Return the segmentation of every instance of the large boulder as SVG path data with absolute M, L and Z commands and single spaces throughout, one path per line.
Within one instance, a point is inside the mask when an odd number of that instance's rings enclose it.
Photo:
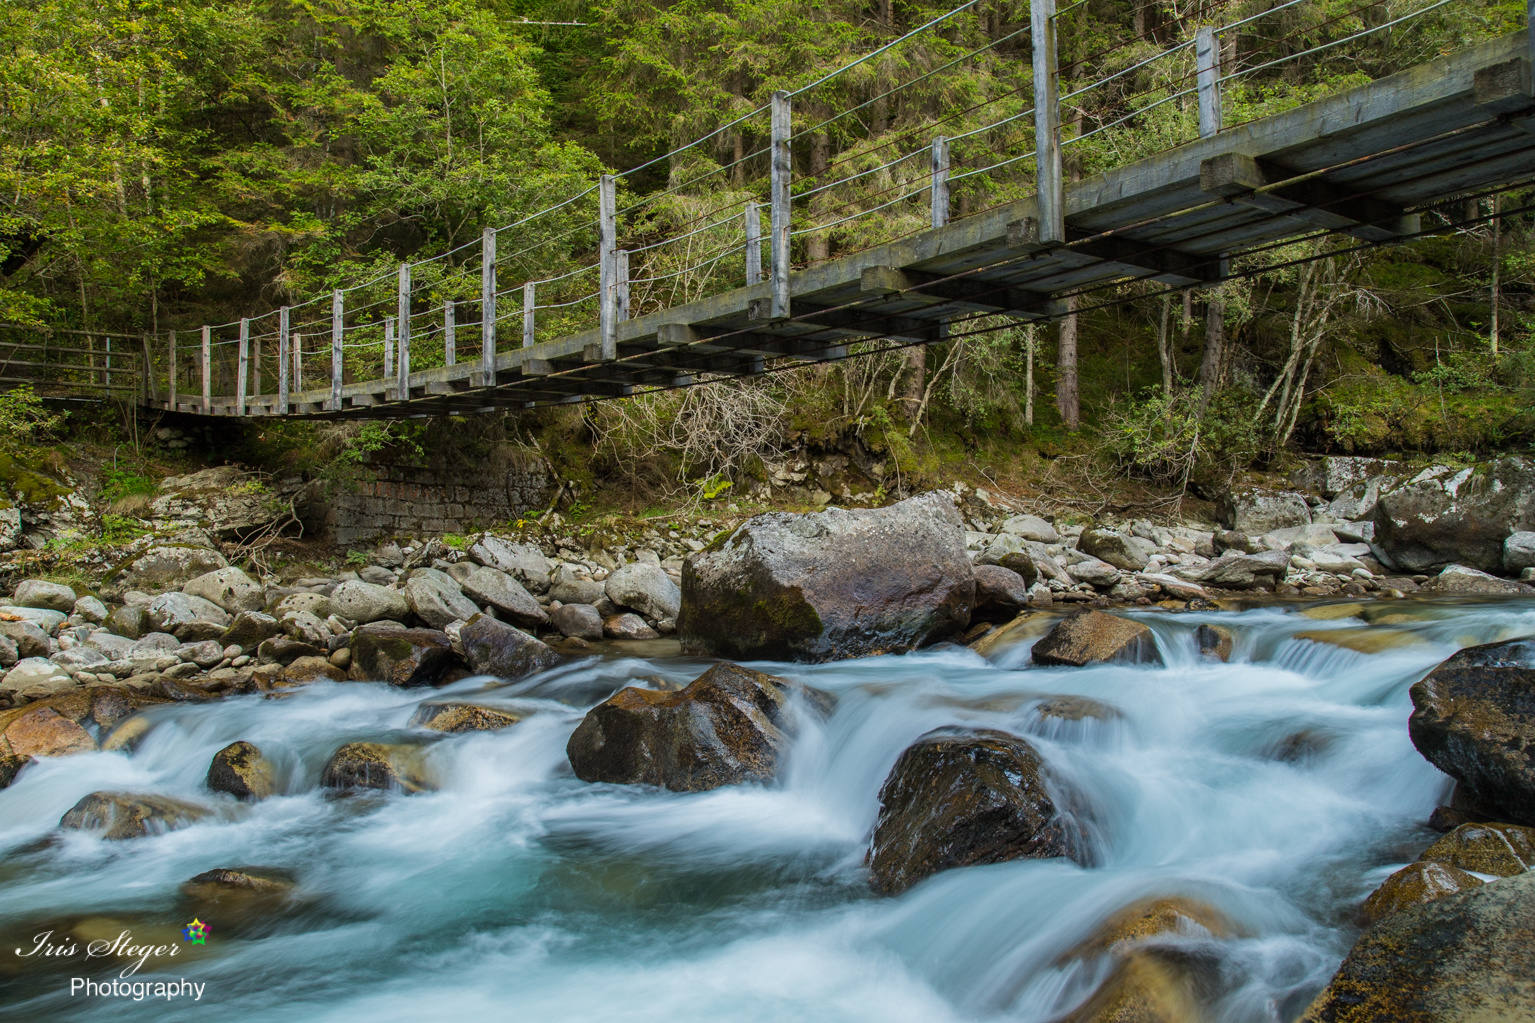
M 614 571 L 605 582 L 605 594 L 615 605 L 632 609 L 653 620 L 675 619 L 680 611 L 681 595 L 679 588 L 659 566 L 640 562 L 625 564 Z
M 1438 840 L 1420 856 L 1420 861 L 1444 863 L 1462 870 L 1501 877 L 1514 876 L 1535 867 L 1535 828 L 1495 822 L 1462 824 Z
M 1503 569 L 1506 574 L 1517 576 L 1526 568 L 1535 567 L 1535 531 L 1515 531 L 1505 538 L 1503 546 Z
M 404 595 L 412 611 L 430 626 L 439 629 L 455 621 L 464 621 L 480 612 L 478 606 L 461 592 L 459 585 L 444 573 L 430 569 L 418 569 L 413 572 L 403 588 Z
M 265 605 L 264 588 L 239 568 L 231 566 L 210 572 L 188 581 L 182 588 L 183 592 L 209 601 L 232 614 L 244 611 L 261 611 Z
M 1456 563 L 1493 573 L 1503 569 L 1504 542 L 1511 533 L 1535 530 L 1535 460 L 1521 456 L 1510 456 L 1459 470 L 1439 465 L 1399 480 L 1381 492 L 1374 514 L 1375 543 L 1399 569 L 1415 572 L 1432 572 Z
M 1367 899 L 1362 908 L 1362 913 L 1366 921 L 1371 924 L 1412 906 L 1429 902 L 1480 886 L 1484 883 L 1480 878 L 1451 864 L 1434 861 L 1424 861 L 1411 864 L 1393 873 Z
M 463 594 L 479 604 L 493 606 L 509 620 L 523 626 L 535 626 L 549 623 L 549 615 L 529 592 L 511 575 L 495 568 L 480 566 L 472 569 L 461 582 Z
M 17 605 L 24 607 L 49 609 L 67 614 L 71 613 L 77 598 L 73 589 L 65 585 L 38 579 L 28 579 L 17 585 L 13 599 Z
M 119 594 L 132 590 L 148 593 L 155 593 L 178 588 L 196 577 L 228 566 L 227 560 L 216 551 L 200 547 L 163 545 L 152 548 L 126 562 L 106 578 L 106 587 L 109 593 Z
M 685 650 L 714 656 L 818 661 L 907 651 L 966 628 L 974 596 L 973 569 L 966 553 L 963 523 L 950 495 L 936 491 L 876 510 L 831 509 L 811 514 L 768 513 L 753 518 L 684 562 L 679 633 Z
M 466 703 L 454 702 L 425 704 L 421 705 L 409 720 L 408 725 L 437 732 L 453 734 L 481 731 L 496 731 L 515 725 L 521 720 L 521 716 L 507 711 Z
M 399 621 L 406 617 L 410 610 L 406 597 L 398 590 L 358 580 L 349 580 L 341 583 L 330 593 L 330 603 L 334 614 L 359 624 L 365 624 L 382 620 Z
M 562 564 L 552 573 L 548 590 L 549 600 L 569 604 L 582 604 L 595 605 L 606 596 L 604 583 L 593 579 L 583 570 L 578 570 L 571 566 Z
M 1079 538 L 1079 550 L 1121 570 L 1134 572 L 1145 568 L 1156 549 L 1155 544 L 1145 539 L 1108 528 L 1095 527 L 1085 530 Z
M 603 619 L 596 607 L 586 604 L 566 604 L 549 612 L 550 621 L 563 635 L 589 641 L 599 640 L 603 638 Z
M 698 791 L 749 781 L 767 782 L 775 776 L 782 755 L 797 728 L 791 705 L 796 694 L 823 710 L 830 706 L 830 697 L 794 682 L 729 663 L 717 664 L 680 691 L 663 692 L 629 686 L 591 710 L 571 736 L 566 751 L 576 775 L 584 781 L 658 785 L 676 791 Z
M 20 658 L 47 658 L 51 650 L 48 634 L 35 623 L 18 616 L 9 616 L 0 611 L 0 635 L 15 643 Z M 4 620 L 8 617 L 16 620 Z
M 1251 486 L 1239 486 L 1231 489 L 1223 498 L 1223 515 L 1230 529 L 1251 536 L 1262 535 L 1278 529 L 1309 524 L 1312 519 L 1310 507 L 1302 493 Z
M 253 743 L 241 740 L 223 748 L 212 759 L 206 781 L 210 789 L 231 794 L 242 800 L 254 801 L 266 798 L 275 792 L 275 767 Z
M 468 556 L 478 564 L 514 576 L 530 593 L 539 594 L 546 592 L 549 588 L 550 560 L 532 546 L 514 544 L 490 534 L 486 534 L 468 548 Z
M 282 526 L 287 521 L 297 521 L 312 529 L 320 524 L 315 499 L 320 489 L 296 477 L 274 481 L 265 479 L 234 466 L 224 465 L 162 480 L 159 495 L 151 504 L 151 517 L 158 528 L 201 528 L 223 540 L 241 539 Z
M 1041 517 L 1030 514 L 1020 514 L 1009 517 L 1001 524 L 1000 531 L 1027 540 L 1048 544 L 1060 543 L 1060 536 L 1053 526 Z
M 184 827 L 207 815 L 206 809 L 177 799 L 156 795 L 101 791 L 82 797 L 60 820 L 60 827 L 80 830 L 101 831 L 106 839 L 119 840 L 156 835 Z
M 1393 913 L 1364 932 L 1329 983 L 1303 1015 L 1300 1023 L 1381 1023 L 1385 1021 L 1452 1023 L 1530 1019 L 1535 1002 L 1535 872 L 1502 879 Z
M 8 711 L 0 711 L 0 788 L 8 785 L 20 769 L 33 759 L 89 751 L 97 748 L 96 736 L 104 736 L 121 721 L 143 708 L 165 702 L 161 699 L 119 687 L 94 686 L 87 688 L 75 688 Z
M 475 614 L 460 629 L 460 637 L 465 659 L 474 672 L 514 680 L 554 666 L 560 662 L 559 655 L 538 639 L 514 627 L 483 614 Z
M 323 769 L 320 782 L 322 787 L 348 790 L 365 789 L 400 790 L 406 792 L 418 792 L 436 787 L 422 755 L 424 747 L 412 744 L 389 744 L 366 742 L 354 742 L 342 746 L 332 756 Z
M 1013 620 L 1027 605 L 1029 594 L 1029 585 L 1017 571 L 997 565 L 978 565 L 973 568 L 976 587 L 972 617 L 976 621 L 1004 622 Z
M 229 626 L 219 638 L 219 642 L 227 646 L 236 646 L 243 650 L 251 650 L 260 645 L 262 640 L 283 634 L 282 623 L 270 615 L 257 611 L 242 611 L 231 619 Z
M 1472 595 L 1511 595 L 1535 593 L 1534 589 L 1522 583 L 1496 577 L 1490 573 L 1459 564 L 1452 564 L 1441 571 L 1433 578 L 1424 583 L 1421 589 L 1429 593 L 1446 593 Z
M 349 678 L 356 681 L 383 681 L 398 686 L 430 685 L 438 682 L 453 660 L 451 641 L 446 633 L 437 630 L 400 628 L 378 625 L 369 625 L 353 630 Z
M 1220 556 L 1202 565 L 1175 569 L 1173 575 L 1209 587 L 1236 590 L 1270 589 L 1286 577 L 1291 555 L 1279 550 L 1248 554 L 1228 550 Z
M 1410 688 L 1414 709 L 1409 721 L 1411 740 L 1425 758 L 1466 787 L 1478 801 L 1503 813 L 1509 821 L 1535 826 L 1535 668 L 1530 667 L 1535 648 L 1528 640 L 1471 647 L 1459 651 Z
M 173 634 L 182 641 L 197 641 L 219 638 L 230 627 L 233 618 L 229 613 L 209 600 L 188 594 L 174 591 L 157 596 L 146 608 L 146 621 L 154 631 Z
M 874 887 L 887 894 L 898 894 L 932 874 L 952 868 L 1018 859 L 1084 855 L 1077 826 L 1059 811 L 1046 779 L 1043 762 L 1031 745 L 1019 737 L 996 730 L 941 729 L 923 736 L 901 754 L 878 795 L 881 807 L 868 858 Z
M 0 694 L 21 700 L 36 700 L 77 686 L 68 670 L 43 657 L 22 658 L 0 678 Z
M 1150 628 L 1142 623 L 1082 607 L 1067 616 L 1032 647 L 1032 658 L 1036 664 L 1079 667 L 1098 662 L 1157 664 L 1163 663 Z

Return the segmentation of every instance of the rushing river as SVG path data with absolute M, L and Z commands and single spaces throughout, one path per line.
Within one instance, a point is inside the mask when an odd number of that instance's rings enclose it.
M 153 728 L 133 753 L 89 753 L 31 765 L 0 798 L 0 1015 L 9 1020 L 527 1020 L 531 1021 L 1054 1020 L 1081 1001 L 1101 977 L 1064 955 L 1121 908 L 1151 896 L 1190 896 L 1224 913 L 1235 937 L 1184 936 L 1219 964 L 1208 1013 L 1228 1021 L 1291 1020 L 1325 983 L 1357 934 L 1356 905 L 1433 837 L 1422 824 L 1448 793 L 1448 781 L 1416 753 L 1407 737 L 1408 686 L 1458 646 L 1535 635 L 1535 603 L 1365 604 L 1366 618 L 1316 619 L 1279 604 L 1233 613 L 1145 613 L 1168 667 L 1033 668 L 1025 641 L 986 660 L 960 647 L 823 665 L 754 664 L 838 694 L 836 712 L 802 731 L 778 784 L 687 794 L 579 782 L 569 770 L 564 745 L 586 708 L 630 680 L 690 681 L 704 664 L 687 658 L 591 657 L 508 687 L 470 678 L 439 691 L 324 682 L 276 699 L 254 696 L 152 709 Z M 871 895 L 863 862 L 881 783 L 903 748 L 928 730 L 953 723 L 1007 729 L 1031 740 L 1087 816 L 1097 862 L 1023 861 L 945 872 L 896 899 Z M 204 983 L 201 1001 L 71 996 L 71 977 L 113 978 L 123 964 L 16 957 L 38 932 L 176 937 L 191 915 L 177 888 L 190 877 L 216 866 L 286 870 L 299 884 L 286 911 L 209 917 L 208 945 L 152 962 L 131 979 Z M 417 705 L 451 697 L 529 714 L 510 730 L 445 737 L 426 754 L 439 792 L 337 797 L 316 788 L 322 764 L 342 742 L 427 737 L 406 727 Z M 218 816 L 157 837 L 115 842 L 56 828 L 61 815 L 86 793 L 103 789 L 158 793 L 217 807 Z M 213 753 L 244 738 L 279 762 L 281 795 L 251 806 L 216 797 L 202 786 Z M 1036 708 L 1050 694 L 1084 695 L 1119 709 L 1113 720 L 1042 718 Z M 1191 633 L 1202 622 L 1220 622 L 1237 636 L 1230 664 L 1199 661 Z M 1372 653 L 1293 637 L 1315 629 L 1345 629 Z

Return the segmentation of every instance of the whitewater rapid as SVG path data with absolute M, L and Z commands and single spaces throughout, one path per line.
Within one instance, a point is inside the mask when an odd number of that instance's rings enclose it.
M 1101 969 L 1064 956 L 1122 908 L 1148 897 L 1187 896 L 1214 907 L 1232 923 L 1233 937 L 1179 937 L 1218 967 L 1209 1015 L 1233 1023 L 1293 1019 L 1326 982 L 1358 932 L 1358 902 L 1432 840 L 1423 823 L 1449 792 L 1448 780 L 1414 751 L 1407 734 L 1408 686 L 1459 646 L 1535 635 L 1535 608 L 1522 601 L 1451 604 L 1405 601 L 1389 605 L 1390 625 L 1303 617 L 1298 606 L 1275 605 L 1236 613 L 1135 613 L 1153 629 L 1167 667 L 1033 668 L 1025 641 L 987 660 L 960 647 L 821 665 L 753 663 L 837 694 L 836 711 L 801 731 L 777 783 L 688 794 L 579 782 L 568 769 L 564 744 L 588 707 L 633 679 L 687 683 L 708 665 L 696 659 L 587 658 L 510 686 L 470 678 L 440 690 L 322 682 L 274 699 L 258 695 L 148 710 L 154 726 L 134 752 L 81 754 L 30 765 L 0 799 L 0 1015 L 13 1020 L 455 1020 L 481 1015 L 535 1021 L 1051 1021 L 1069 1012 L 1102 981 Z M 941 873 L 896 899 L 873 896 L 862 864 L 883 780 L 903 748 L 930 729 L 955 724 L 1004 729 L 1029 738 L 1087 821 L 1095 862 L 1019 861 Z M 291 910 L 254 919 L 210 920 L 211 938 L 170 967 L 157 960 L 135 978 L 205 983 L 200 1001 L 71 996 L 69 978 L 117 972 L 23 962 L 13 951 L 41 929 L 166 931 L 186 924 L 179 885 L 217 866 L 282 869 L 299 882 Z M 316 787 L 323 762 L 343 742 L 432 738 L 406 725 L 421 702 L 469 700 L 527 715 L 509 730 L 441 738 L 425 756 L 438 791 L 337 797 Z M 179 831 L 116 843 L 56 826 L 81 796 L 103 789 L 163 794 L 214 807 L 217 813 Z M 278 795 L 251 806 L 208 792 L 203 783 L 213 753 L 243 738 L 279 764 Z M 1370 654 L 1294 637 L 1298 630 L 1389 630 L 1389 648 Z M 1107 720 L 1042 717 L 1036 707 L 1062 693 L 1101 701 L 1118 711 Z M 1199 660 L 1191 633 L 1201 622 L 1225 625 L 1237 639 L 1230 664 Z

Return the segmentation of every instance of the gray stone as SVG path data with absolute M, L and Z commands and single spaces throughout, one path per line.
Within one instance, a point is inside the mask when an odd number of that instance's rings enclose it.
M 1078 549 L 1120 570 L 1134 572 L 1145 568 L 1155 550 L 1155 545 L 1148 540 L 1106 528 L 1093 528 L 1084 531 L 1080 537 Z
M 73 589 L 64 585 L 38 579 L 29 579 L 20 583 L 16 588 L 14 598 L 16 604 L 23 607 L 43 608 L 61 612 L 67 615 L 72 611 L 77 597 Z
M 265 603 L 263 588 L 239 568 L 231 566 L 209 572 L 188 581 L 182 588 L 185 593 L 205 599 L 232 614 L 242 611 L 261 611 Z
M 0 667 L 8 669 L 14 666 L 20 658 L 18 645 L 8 637 L 0 635 Z
M 310 643 L 284 636 L 275 636 L 263 641 L 257 648 L 256 658 L 262 664 L 276 663 L 286 666 L 301 658 L 325 658 L 327 651 L 324 646 Z
M 127 655 L 130 659 L 137 660 L 174 653 L 182 644 L 173 634 L 154 632 L 146 635 L 134 643 L 127 651 Z
M 940 490 L 878 509 L 854 510 L 836 508 L 805 515 L 776 512 L 755 517 L 684 562 L 678 632 L 685 650 L 712 656 L 823 661 L 888 652 L 903 652 L 963 630 L 969 624 L 975 586 L 972 566 L 965 551 L 962 521 L 950 495 Z
M 480 611 L 473 601 L 463 595 L 454 581 L 444 573 L 431 569 L 416 569 L 404 585 L 403 592 L 411 610 L 420 618 L 431 626 L 439 629 L 452 622 L 466 620 Z
M 659 566 L 636 562 L 622 566 L 612 573 L 605 582 L 605 594 L 618 606 L 630 608 L 651 619 L 676 618 L 681 606 L 681 590 Z
M 370 561 L 373 565 L 388 568 L 399 568 L 404 562 L 405 556 L 400 546 L 393 542 L 386 542 L 379 545 L 370 555 Z
M 1270 549 L 1287 549 L 1291 544 L 1299 543 L 1314 547 L 1333 545 L 1339 541 L 1332 524 L 1315 523 L 1307 525 L 1297 526 L 1274 530 L 1264 535 L 1263 539 Z
M 282 630 L 289 638 L 321 648 L 328 648 L 332 633 L 326 622 L 306 610 L 286 613 L 279 621 Z
M 215 667 L 224 657 L 224 647 L 218 640 L 205 640 L 179 646 L 173 653 L 183 661 L 192 663 L 204 669 Z
M 152 593 L 178 588 L 192 579 L 218 569 L 228 567 L 227 560 L 216 551 L 198 547 L 165 545 L 152 548 L 121 566 L 108 579 L 112 592 L 121 593 L 128 590 L 137 590 Z
M 146 610 L 146 618 L 149 625 L 157 631 L 171 633 L 183 641 L 193 641 L 217 638 L 231 625 L 232 616 L 217 605 L 203 598 L 180 592 L 169 592 L 154 599 Z
M 1499 578 L 1483 571 L 1457 564 L 1449 566 L 1422 586 L 1422 591 L 1480 595 L 1517 594 L 1535 593 L 1535 589 L 1525 584 Z
M 1085 608 L 1081 608 L 1065 617 L 1034 645 L 1031 656 L 1034 662 L 1042 665 L 1079 667 L 1101 662 L 1162 664 L 1163 660 L 1158 650 L 1151 630 L 1143 623 Z
M 52 662 L 71 674 L 86 670 L 95 671 L 97 665 L 103 665 L 111 659 L 95 648 L 81 645 L 52 654 L 49 658 Z
M 68 671 L 45 657 L 27 657 L 19 660 L 0 680 L 0 693 L 14 698 L 37 699 L 65 690 L 74 688 L 76 684 Z
M 549 612 L 549 617 L 552 623 L 563 635 L 590 641 L 603 639 L 603 620 L 595 607 L 587 604 L 566 604 Z
M 1265 534 L 1277 529 L 1309 524 L 1312 519 L 1310 507 L 1302 493 L 1256 487 L 1234 487 L 1224 496 L 1223 511 L 1231 529 L 1251 536 Z
M 1511 533 L 1535 530 L 1535 460 L 1521 456 L 1510 456 L 1458 470 L 1440 464 L 1383 488 L 1374 514 L 1376 544 L 1395 567 L 1408 572 L 1433 572 L 1455 563 L 1492 573 L 1503 569 L 1504 542 Z
M 234 616 L 229 627 L 218 639 L 226 646 L 234 645 L 244 650 L 254 649 L 264 640 L 281 633 L 282 627 L 279 621 L 273 616 L 260 612 L 241 612 Z
M 411 629 L 385 626 L 381 623 L 374 623 L 356 629 L 352 635 L 352 656 L 347 677 L 357 681 L 383 681 L 397 686 L 436 685 L 451 663 L 453 653 L 451 640 L 445 632 L 431 629 Z
M 93 624 L 102 624 L 106 622 L 109 613 L 105 604 L 96 597 L 89 595 L 78 597 L 72 609 L 72 616 L 77 617 Z
M 276 601 L 268 613 L 279 620 L 291 613 L 306 612 L 323 620 L 332 614 L 332 600 L 324 593 L 306 592 L 287 594 Z
M 0 552 L 8 552 L 14 549 L 22 537 L 23 527 L 21 516 L 21 509 L 5 501 L 0 501 Z
M 549 588 L 551 563 L 541 552 L 529 546 L 514 544 L 489 534 L 485 534 L 467 550 L 469 557 L 481 565 L 510 574 L 530 592 L 536 594 L 545 593 Z
M 540 640 L 514 627 L 483 614 L 476 614 L 467 620 L 459 631 L 465 658 L 473 671 L 512 680 L 552 667 L 559 663 L 559 656 Z
M 1509 575 L 1519 575 L 1525 568 L 1535 567 L 1535 531 L 1517 531 L 1512 533 L 1504 540 L 1503 551 L 1503 564 L 1504 572 Z
M 995 565 L 977 565 L 974 570 L 976 591 L 972 615 L 972 621 L 1009 621 L 1028 605 L 1029 585 L 1020 574 L 1008 568 Z
M 581 603 L 595 605 L 606 597 L 605 586 L 603 582 L 592 580 L 589 575 L 579 574 L 571 566 L 561 565 L 553 573 L 547 595 L 551 601 L 559 601 L 563 603 Z
M 49 636 L 56 636 L 67 620 L 67 615 L 62 612 L 48 609 L 12 606 L 1 609 L 4 613 L 32 623 Z
M 620 640 L 646 640 L 659 638 L 659 633 L 646 624 L 643 618 L 633 613 L 626 612 L 610 616 L 603 620 L 602 632 L 604 638 Z
M 465 595 L 477 603 L 493 606 L 508 620 L 524 626 L 542 625 L 549 623 L 549 616 L 530 593 L 511 575 L 501 570 L 472 564 L 460 584 Z
M 339 584 L 329 597 L 333 612 L 341 617 L 362 624 L 388 619 L 393 620 L 403 619 L 410 612 L 410 606 L 404 594 L 400 591 L 361 581 L 349 581 Z
M 151 630 L 145 620 L 146 603 L 126 604 L 113 610 L 108 617 L 106 624 L 113 632 L 131 639 L 137 639 Z
M 20 658 L 48 657 L 51 651 L 48 634 L 32 621 L 22 620 L 20 621 L 0 621 L 0 634 L 15 644 Z
M 1000 529 L 1003 533 L 1015 535 L 1025 539 L 1047 544 L 1060 543 L 1060 536 L 1051 524 L 1042 518 L 1029 514 L 1021 514 L 1010 517 L 1003 522 Z
M 1290 555 L 1283 551 L 1267 551 L 1259 554 L 1248 555 L 1229 552 L 1203 565 L 1185 567 L 1181 566 L 1171 574 L 1210 587 L 1239 590 L 1271 587 L 1283 580 L 1288 570 Z
M 1088 556 L 1080 559 L 1069 566 L 1068 571 L 1074 580 L 1088 583 L 1098 589 L 1108 589 L 1118 584 L 1120 580 L 1120 571 L 1113 566 L 1095 557 Z
M 358 571 L 358 578 L 372 584 L 382 586 L 391 586 L 395 581 L 398 575 L 393 571 L 382 566 L 370 565 L 364 567 Z

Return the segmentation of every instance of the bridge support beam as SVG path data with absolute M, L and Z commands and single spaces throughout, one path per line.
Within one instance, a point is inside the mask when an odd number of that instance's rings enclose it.
M 399 268 L 398 285 L 398 315 L 399 319 L 398 342 L 398 365 L 396 371 L 396 395 L 399 401 L 409 399 L 411 295 L 412 290 L 410 264 L 402 263 Z
M 1283 216 L 1312 228 L 1318 227 L 1341 232 L 1369 241 L 1385 242 L 1419 231 L 1418 217 L 1371 196 L 1357 196 L 1338 191 L 1320 178 L 1294 175 L 1284 169 L 1239 153 L 1226 153 L 1202 161 L 1200 168 L 1200 188 L 1208 194 L 1224 197 L 1235 203 Z M 1285 182 L 1297 176 L 1302 178 L 1291 185 Z
M 789 316 L 790 301 L 789 280 L 790 267 L 791 193 L 791 153 L 792 117 L 791 98 L 787 91 L 774 92 L 771 99 L 770 234 L 771 265 L 770 270 L 771 294 L 769 319 L 783 319 Z
M 276 411 L 278 415 L 287 415 L 289 411 L 290 383 L 288 350 L 290 309 L 286 306 L 282 306 L 279 311 L 278 341 L 277 346 L 278 370 L 278 398 Z
M 616 178 L 605 174 L 599 180 L 599 329 L 600 341 L 597 361 L 614 361 L 617 357 L 616 333 L 618 298 L 616 240 Z
M 1039 221 L 1038 227 L 1039 241 L 1059 243 L 1065 240 L 1061 155 L 1059 145 L 1059 105 L 1055 10 L 1055 0 L 1033 0 L 1030 4 L 1036 149 L 1036 174 Z
M 949 188 L 950 158 L 948 141 L 945 136 L 940 135 L 935 137 L 931 145 L 931 182 L 930 187 L 931 227 L 935 229 L 945 226 L 950 220 L 950 195 Z
M 201 402 L 201 407 L 204 414 L 211 414 L 212 403 L 211 398 L 211 327 L 205 325 L 202 329 L 200 361 L 201 389 L 202 393 Z
M 247 395 L 249 348 L 249 318 L 241 318 L 239 329 L 238 358 L 236 400 L 236 415 L 243 417 L 247 414 Z
M 456 333 L 455 310 L 456 302 L 452 299 L 445 299 L 444 304 L 444 343 L 445 365 L 452 366 L 456 364 Z
M 1223 125 L 1221 90 L 1220 85 L 1221 67 L 1219 46 L 1220 42 L 1215 28 L 1211 26 L 1201 26 L 1196 29 L 1196 57 L 1199 129 L 1200 137 L 1208 137 L 1218 133 Z
M 481 385 L 488 387 L 496 383 L 495 359 L 496 355 L 496 335 L 495 331 L 496 315 L 496 229 L 487 226 L 482 232 L 481 329 Z
M 335 289 L 332 294 L 331 331 L 331 394 L 328 408 L 332 411 L 339 411 L 342 407 L 342 389 L 344 370 L 344 293 L 339 289 Z
M 861 272 L 860 289 L 864 294 L 897 295 L 904 299 L 918 299 L 934 304 L 959 303 L 973 307 L 975 311 L 992 312 L 1032 321 L 1048 319 L 1054 311 L 1054 305 L 1045 295 L 979 279 L 947 279 L 944 275 L 891 267 L 868 267 Z

